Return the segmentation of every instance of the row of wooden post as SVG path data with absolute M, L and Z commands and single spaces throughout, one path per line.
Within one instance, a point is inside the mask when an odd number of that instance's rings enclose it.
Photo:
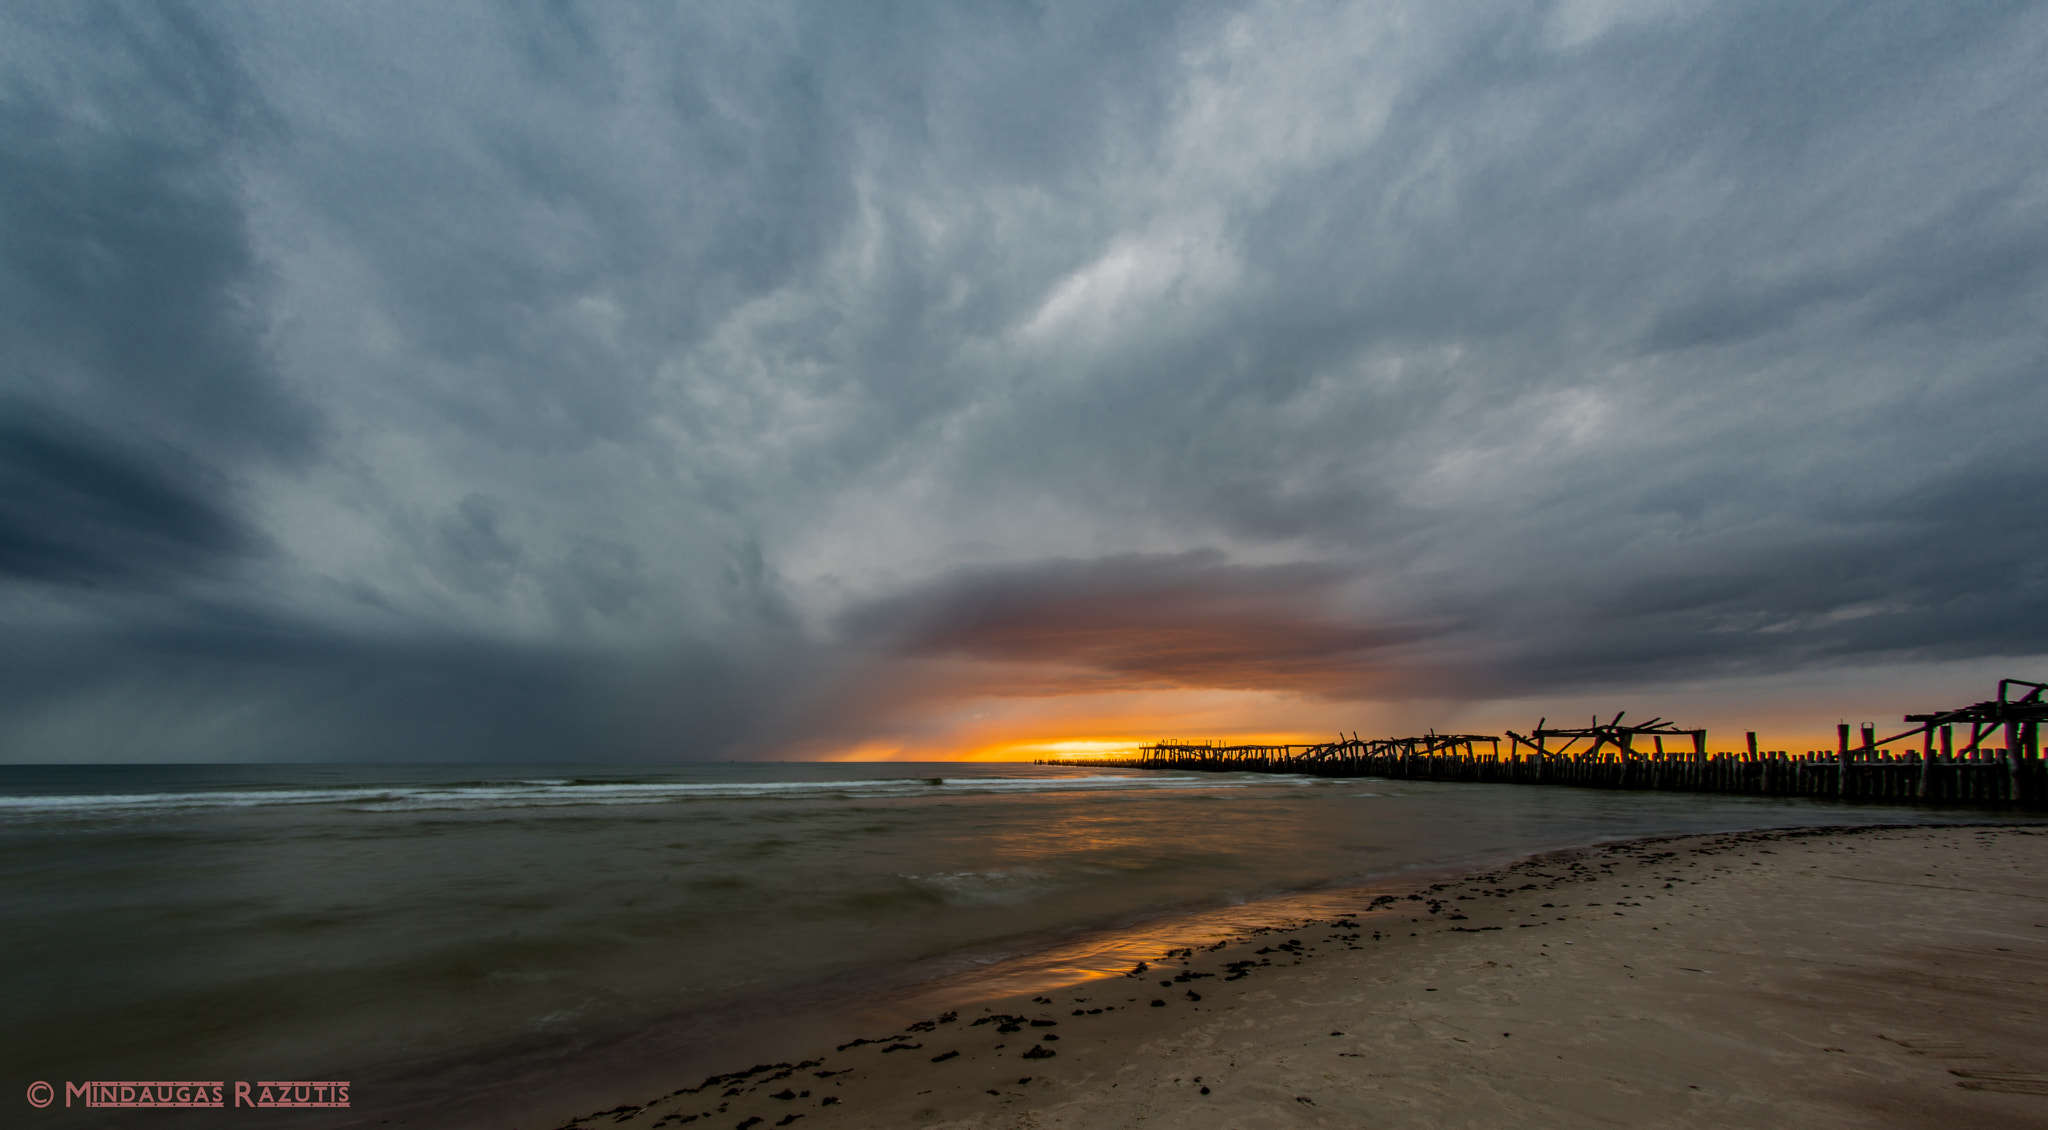
M 1706 753 L 1702 734 L 1689 752 L 1665 752 L 1660 738 L 1653 754 L 1624 749 L 1590 758 L 1546 753 L 1499 753 L 1497 739 L 1471 734 L 1451 740 L 1395 739 L 1316 746 L 1216 746 L 1162 742 L 1124 758 L 1044 759 L 1043 764 L 1171 770 L 1232 771 L 1490 783 L 1549 784 L 1581 787 L 1693 791 L 1868 800 L 2023 804 L 2037 806 L 2048 803 L 2048 776 L 2038 755 L 2033 723 L 2009 725 L 2005 749 L 1976 746 L 1957 754 L 1950 726 L 1928 727 L 1919 752 L 1890 754 L 1876 743 L 1873 728 L 1864 726 L 1861 743 L 1852 745 L 1850 726 L 1842 723 L 1834 751 L 1759 751 L 1755 733 L 1746 734 L 1746 753 Z M 1494 750 L 1481 753 L 1475 746 L 1490 740 Z

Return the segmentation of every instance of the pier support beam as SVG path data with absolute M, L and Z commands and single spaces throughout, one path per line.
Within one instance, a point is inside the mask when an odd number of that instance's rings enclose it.
M 1836 750 L 1763 751 L 1756 731 L 1745 731 L 1743 747 L 1711 755 L 1703 731 L 1675 726 L 1659 718 L 1629 724 L 1621 713 L 1604 722 L 1596 715 L 1586 727 L 1550 728 L 1543 719 L 1529 735 L 1508 731 L 1511 748 L 1503 759 L 1497 735 L 1446 734 L 1368 739 L 1340 734 L 1334 742 L 1300 746 L 1242 745 L 1169 741 L 1154 743 L 1120 758 L 1048 761 L 1065 765 L 1096 764 L 1154 769 L 1299 773 L 1323 777 L 1372 776 L 1491 784 L 1534 783 L 1599 788 L 1640 788 L 1893 801 L 1909 799 L 2048 807 L 2048 768 L 2040 761 L 2039 725 L 2048 719 L 2048 684 L 2005 679 L 1997 699 L 1949 710 L 1903 716 L 1909 728 L 1878 740 L 1874 726 L 1863 724 L 1860 744 L 1853 743 L 1850 723 L 1838 723 Z M 1692 739 L 1690 751 L 1663 741 L 1667 737 Z M 1959 751 L 1955 727 L 1970 726 Z M 1493 748 L 1483 755 L 1475 747 L 1483 742 Z

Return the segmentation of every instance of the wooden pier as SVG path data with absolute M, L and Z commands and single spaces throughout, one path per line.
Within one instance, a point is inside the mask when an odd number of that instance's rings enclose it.
M 1042 764 L 1170 770 L 1246 772 L 1790 796 L 1900 803 L 1957 803 L 2048 807 L 2048 777 L 2038 748 L 2038 725 L 2048 717 L 2047 684 L 2002 679 L 1997 698 L 1956 709 L 1903 716 L 1913 727 L 1879 741 L 1868 725 L 1852 744 L 1850 725 L 1839 724 L 1835 750 L 1762 751 L 1751 732 L 1742 751 L 1708 752 L 1706 730 L 1676 728 L 1661 719 L 1624 724 L 1625 713 L 1578 728 L 1549 728 L 1544 719 L 1526 735 L 1509 730 L 1507 751 L 1495 735 L 1429 733 L 1419 737 L 1364 739 L 1355 736 L 1309 745 L 1229 745 L 1176 741 L 1151 743 L 1122 756 L 1040 760 Z M 2002 736 L 2001 747 L 1985 744 Z

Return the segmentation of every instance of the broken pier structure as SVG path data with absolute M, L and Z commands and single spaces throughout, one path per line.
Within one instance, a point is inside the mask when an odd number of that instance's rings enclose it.
M 1421 736 L 1362 739 L 1355 734 L 1328 743 L 1272 745 L 1161 741 L 1119 757 L 1046 760 L 1047 764 L 1175 770 L 1246 772 L 1710 792 L 1863 800 L 1983 803 L 2048 807 L 2048 780 L 2039 751 L 2038 728 L 2048 717 L 2048 684 L 2004 678 L 1995 698 L 1960 708 L 1903 716 L 1911 728 L 1878 741 L 1868 724 L 1852 744 L 1850 725 L 1839 724 L 1835 750 L 1762 751 L 1750 732 L 1742 750 L 1708 752 L 1706 729 L 1682 728 L 1659 718 L 1627 724 L 1624 711 L 1603 724 L 1596 715 L 1586 727 L 1551 728 L 1543 718 L 1527 735 L 1510 730 L 1505 753 L 1498 735 L 1427 733 Z

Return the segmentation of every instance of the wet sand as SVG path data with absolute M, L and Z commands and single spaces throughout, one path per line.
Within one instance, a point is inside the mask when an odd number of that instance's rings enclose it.
M 987 1001 L 792 1060 L 707 1080 L 680 1080 L 659 1100 L 640 1096 L 557 1126 L 1093 1128 L 1363 1126 L 2042 1127 L 2048 1114 L 2048 832 L 2014 826 L 1776 831 L 1649 840 L 1546 855 L 1459 879 L 1366 894 L 1349 917 L 1280 924 L 1236 941 L 1160 955 L 1130 974 L 1027 997 Z

